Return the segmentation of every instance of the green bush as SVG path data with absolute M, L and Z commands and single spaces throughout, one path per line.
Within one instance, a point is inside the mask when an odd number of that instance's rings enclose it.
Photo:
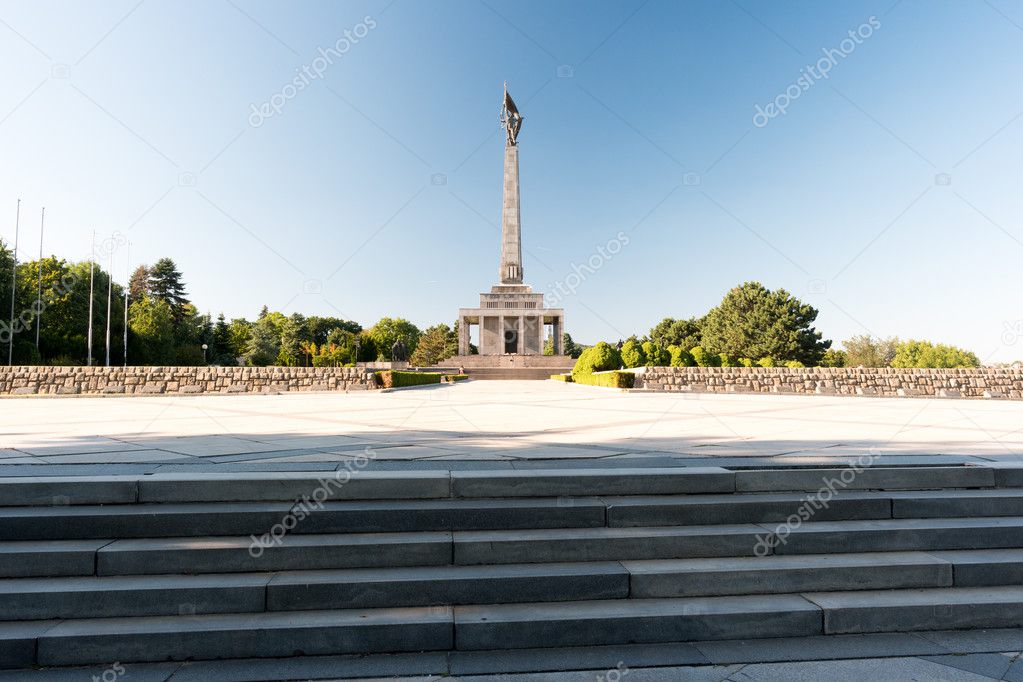
M 633 373 L 620 371 L 609 371 L 607 372 L 573 375 L 573 381 L 582 384 L 595 386 L 617 388 L 631 388 L 634 386 L 635 376 Z
M 443 376 L 444 380 L 448 382 L 454 382 L 459 381 L 466 380 L 470 377 L 465 374 L 447 374 Z
M 573 377 L 584 374 L 617 369 L 622 365 L 621 356 L 617 348 L 606 342 L 602 341 L 583 351 L 572 370 Z
M 926 341 L 909 340 L 898 344 L 891 366 L 897 368 L 971 368 L 980 366 L 980 361 L 975 354 L 967 350 L 943 344 L 936 344 Z
M 845 351 L 832 348 L 829 348 L 825 353 L 820 364 L 823 367 L 842 367 L 846 366 L 847 355 Z
M 623 365 L 628 368 L 635 368 L 645 366 L 647 363 L 646 355 L 642 346 L 639 341 L 634 338 L 629 338 L 623 345 L 620 352 L 621 360 Z
M 555 374 L 550 377 L 553 380 L 569 383 L 573 382 L 572 374 Z
M 795 360 L 791 360 L 784 363 L 784 366 L 788 368 L 802 368 L 806 366 L 802 363 Z
M 700 346 L 695 346 L 689 351 L 694 361 L 696 366 L 703 367 L 715 367 L 720 366 L 721 357 L 707 352 Z
M 440 383 L 442 374 L 438 373 L 428 373 L 386 370 L 375 373 L 377 385 L 387 388 L 394 388 L 411 386 L 415 386 Z
M 753 367 L 754 363 L 752 359 L 744 357 L 743 358 L 739 358 L 738 362 L 739 366 L 746 367 Z
M 671 354 L 661 345 L 651 341 L 647 341 L 642 344 L 643 351 L 646 356 L 646 362 L 648 366 L 668 366 L 671 361 Z
M 685 349 L 682 347 L 673 345 L 668 347 L 668 350 L 670 354 L 670 366 L 674 367 L 695 366 L 695 361 L 692 355 Z
M 724 367 L 734 367 L 738 366 L 738 363 L 732 360 L 732 358 L 726 353 L 718 353 L 719 361 L 719 366 Z
M 764 357 L 757 361 L 756 364 L 761 367 L 775 367 L 776 365 L 775 360 L 770 357 Z

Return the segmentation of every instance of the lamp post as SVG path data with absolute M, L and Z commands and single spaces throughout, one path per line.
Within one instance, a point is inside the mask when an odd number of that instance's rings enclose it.
M 208 344 L 204 343 L 201 346 L 201 347 L 203 351 L 204 359 L 204 364 L 208 364 L 207 358 L 207 354 Z

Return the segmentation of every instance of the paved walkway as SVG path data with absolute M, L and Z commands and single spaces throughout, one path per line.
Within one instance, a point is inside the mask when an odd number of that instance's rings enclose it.
M 628 393 L 545 381 L 473 381 L 391 392 L 179 397 L 12 398 L 0 400 L 0 475 L 67 471 L 144 472 L 160 469 L 277 470 L 330 470 L 355 457 L 369 456 L 375 468 L 496 468 L 549 466 L 552 459 L 565 466 L 742 465 L 811 465 L 852 461 L 870 452 L 882 463 L 907 464 L 1021 459 L 1023 451 L 1023 402 L 932 399 L 907 399 L 804 396 Z

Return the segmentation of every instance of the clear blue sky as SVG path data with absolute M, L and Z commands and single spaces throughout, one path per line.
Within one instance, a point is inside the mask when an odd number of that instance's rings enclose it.
M 498 267 L 502 139 L 496 118 L 504 79 L 526 118 L 520 140 L 526 281 L 545 292 L 623 230 L 630 243 L 562 301 L 571 334 L 585 343 L 645 332 L 662 317 L 702 314 L 740 281 L 752 279 L 787 289 L 821 309 L 817 327 L 836 342 L 858 333 L 926 338 L 968 346 L 987 362 L 1021 358 L 1023 325 L 1023 240 L 1020 160 L 1023 156 L 1023 5 L 1006 1 L 736 2 L 369 1 L 280 3 L 244 0 L 0 1 L 0 236 L 12 241 L 15 199 L 23 197 L 22 257 L 35 257 L 39 206 L 47 206 L 46 251 L 77 260 L 87 257 L 91 230 L 127 233 L 134 263 L 170 256 L 181 266 L 193 300 L 203 311 L 254 318 L 262 304 L 289 313 L 340 315 L 370 324 L 383 315 L 406 317 L 421 325 L 450 321 L 495 281 Z M 786 113 L 753 125 L 756 106 L 766 106 L 872 16 L 880 25 L 789 103 Z M 250 125 L 252 106 L 268 101 L 346 33 L 362 36 L 257 128 Z M 127 253 L 117 252 L 114 273 L 124 273 Z

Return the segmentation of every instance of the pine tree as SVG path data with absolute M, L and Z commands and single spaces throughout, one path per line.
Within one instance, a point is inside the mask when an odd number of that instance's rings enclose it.
M 182 273 L 176 269 L 174 261 L 169 258 L 160 258 L 149 270 L 148 286 L 152 296 L 158 300 L 164 300 L 171 308 L 176 322 L 180 322 L 183 316 L 184 306 L 190 303 L 186 295 L 185 286 L 182 280 Z

